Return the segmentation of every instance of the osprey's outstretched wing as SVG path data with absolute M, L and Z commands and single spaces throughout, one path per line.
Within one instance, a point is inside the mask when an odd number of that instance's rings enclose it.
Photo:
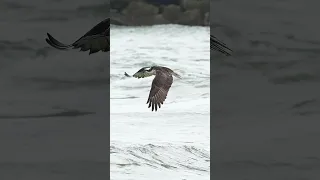
M 72 48 L 72 49 L 76 49 L 80 48 L 80 51 L 88 51 L 89 49 L 89 54 L 91 54 L 99 52 L 99 51 L 108 52 L 110 51 L 110 18 L 107 18 L 95 26 L 89 31 L 72 44 L 66 44 L 62 43 L 57 40 L 51 35 L 47 33 L 48 38 L 46 38 L 46 42 L 53 47 L 60 50 L 66 50 Z
M 152 83 L 148 99 L 147 103 L 148 105 L 149 103 L 148 108 L 152 107 L 152 111 L 157 111 L 158 108 L 161 108 L 161 105 L 165 100 L 167 96 L 169 90 L 173 82 L 173 78 L 171 74 L 159 72 L 157 72 L 157 74 L 154 79 Z
M 228 52 L 228 49 L 231 53 L 233 51 L 225 45 L 227 44 L 225 44 L 216 38 L 215 36 L 211 35 L 210 36 L 210 50 L 215 50 L 220 52 L 228 56 L 229 56 L 232 54 Z

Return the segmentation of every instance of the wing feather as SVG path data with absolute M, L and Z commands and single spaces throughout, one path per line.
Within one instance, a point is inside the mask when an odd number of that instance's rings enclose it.
M 91 54 L 96 53 L 100 51 L 109 52 L 110 50 L 110 19 L 108 18 L 98 24 L 72 44 L 65 44 L 61 42 L 56 39 L 51 35 L 47 33 L 48 38 L 46 38 L 46 42 L 51 46 L 57 49 L 62 50 L 66 50 L 71 48 L 74 49 L 80 49 L 80 51 L 88 51 L 89 49 L 89 54 Z
M 154 111 L 154 110 L 157 111 L 161 106 L 166 99 L 168 92 L 173 82 L 173 76 L 166 73 L 158 72 L 152 83 L 148 99 L 147 101 L 148 107 L 149 109 L 151 106 L 151 110 Z
M 219 52 L 224 54 L 228 56 L 229 56 L 232 54 L 228 52 L 228 50 L 232 52 L 232 50 L 225 45 L 227 44 L 225 44 L 216 38 L 215 36 L 211 35 L 210 36 L 210 50 L 214 50 L 219 51 Z

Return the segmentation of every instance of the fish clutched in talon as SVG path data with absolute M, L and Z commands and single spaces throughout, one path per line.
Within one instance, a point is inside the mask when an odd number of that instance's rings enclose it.
M 149 95 L 147 102 L 148 106 L 148 108 L 152 107 L 151 111 L 157 111 L 159 107 L 160 108 L 161 108 L 161 104 L 163 104 L 167 96 L 169 90 L 173 82 L 173 76 L 178 77 L 176 78 L 180 78 L 182 77 L 169 68 L 160 66 L 152 66 L 150 67 L 144 67 L 134 74 L 133 77 L 140 79 L 141 78 L 149 77 L 155 74 L 155 78 L 153 79 Z
M 210 36 L 210 50 L 215 50 L 220 52 L 221 53 L 225 54 L 227 56 L 231 56 L 231 52 L 230 54 L 228 51 L 232 52 L 232 50 L 226 46 L 226 44 L 217 39 L 215 36 L 211 35 Z
M 79 49 L 80 47 L 80 51 L 88 51 L 89 49 L 89 55 L 100 51 L 105 52 L 109 52 L 110 50 L 110 18 L 107 18 L 96 25 L 84 35 L 78 39 L 78 40 L 71 44 L 66 44 L 62 43 L 54 38 L 53 37 L 53 36 L 48 33 L 47 34 L 48 38 L 46 38 L 46 42 L 51 46 L 57 49 L 62 50 L 75 49 Z

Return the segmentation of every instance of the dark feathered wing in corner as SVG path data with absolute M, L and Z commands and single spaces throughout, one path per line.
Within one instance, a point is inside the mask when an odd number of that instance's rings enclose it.
M 230 56 L 232 51 L 231 49 L 226 46 L 226 44 L 225 44 L 216 38 L 215 36 L 211 35 L 210 36 L 210 50 L 214 50 L 224 54 L 228 56 Z
M 110 18 L 107 18 L 95 26 L 84 35 L 74 42 L 75 43 L 69 44 L 65 44 L 61 42 L 56 39 L 51 35 L 47 33 L 48 38 L 46 38 L 46 42 L 53 47 L 60 50 L 75 49 L 80 49 L 80 51 L 88 51 L 89 49 L 89 54 L 91 54 L 96 53 L 100 51 L 105 52 L 109 52 L 110 50 Z

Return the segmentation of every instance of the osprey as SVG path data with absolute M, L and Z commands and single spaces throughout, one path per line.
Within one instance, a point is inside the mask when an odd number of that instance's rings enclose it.
M 232 52 L 232 50 L 226 46 L 227 45 L 218 40 L 215 36 L 211 35 L 210 36 L 210 50 L 215 50 L 220 52 L 228 56 L 232 55 L 228 52 L 226 51 L 228 50 Z
M 80 51 L 88 51 L 89 49 L 89 55 L 100 51 L 105 52 L 109 52 L 110 50 L 110 18 L 107 18 L 95 26 L 84 35 L 78 39 L 78 40 L 73 43 L 68 45 L 60 42 L 54 38 L 48 33 L 47 34 L 48 38 L 46 38 L 46 42 L 53 47 L 60 50 L 66 50 L 72 48 L 72 49 L 76 49 L 80 48 Z
M 173 82 L 173 76 L 178 77 L 176 78 L 181 78 L 180 75 L 179 75 L 172 70 L 166 67 L 156 66 L 153 66 L 149 67 L 144 67 L 134 74 L 133 77 L 138 78 L 138 79 L 148 77 L 154 75 L 155 75 L 155 78 L 153 79 L 148 99 L 146 104 L 149 104 L 148 108 L 152 107 L 152 111 L 157 111 L 161 106 L 165 100 L 167 96 L 169 90 Z

